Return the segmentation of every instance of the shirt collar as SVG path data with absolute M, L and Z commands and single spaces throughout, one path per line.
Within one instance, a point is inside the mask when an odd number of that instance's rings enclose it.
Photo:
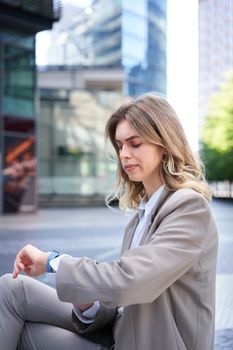
M 147 202 L 145 198 L 145 196 L 142 200 L 139 206 L 139 210 L 144 210 L 144 216 L 147 216 L 151 214 L 165 186 L 163 185 L 161 185 L 153 194 Z

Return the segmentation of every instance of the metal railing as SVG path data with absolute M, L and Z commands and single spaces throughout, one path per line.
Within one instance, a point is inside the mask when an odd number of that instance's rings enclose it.
M 210 186 L 213 194 L 213 197 L 218 198 L 232 198 L 233 200 L 233 182 L 231 181 L 227 181 L 214 181 L 210 182 Z

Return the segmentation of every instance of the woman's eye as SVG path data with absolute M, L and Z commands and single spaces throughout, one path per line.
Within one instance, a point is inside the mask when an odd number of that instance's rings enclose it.
M 141 144 L 133 144 L 132 147 L 134 148 L 138 148 Z

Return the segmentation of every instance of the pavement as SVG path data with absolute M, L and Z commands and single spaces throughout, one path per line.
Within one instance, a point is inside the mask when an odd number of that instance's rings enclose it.
M 212 202 L 212 211 L 216 221 L 219 233 L 219 247 L 217 269 L 216 294 L 216 322 L 215 345 L 215 350 L 233 350 L 233 258 L 232 254 L 233 250 L 233 199 L 225 200 L 217 199 Z
M 50 250 L 54 249 L 75 256 L 87 256 L 102 261 L 110 261 L 118 256 L 125 226 L 130 219 L 130 215 L 124 215 L 119 210 L 111 211 L 106 208 L 98 207 L 100 208 L 45 209 L 41 210 L 34 214 L 7 215 L 0 217 L 0 275 L 11 271 L 15 255 L 21 247 L 28 243 L 34 244 L 39 248 L 43 250 Z M 217 269 L 216 296 L 216 323 L 215 350 L 233 350 L 233 265 L 232 261 L 233 243 L 233 200 L 214 200 L 211 205 L 212 209 L 219 231 L 219 249 Z M 51 285 L 54 285 L 54 275 L 49 274 L 42 277 L 41 280 Z

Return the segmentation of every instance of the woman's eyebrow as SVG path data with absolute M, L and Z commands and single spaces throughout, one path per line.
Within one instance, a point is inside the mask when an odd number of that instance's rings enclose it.
M 134 135 L 130 137 L 125 139 L 124 141 L 130 141 L 136 138 L 140 138 L 140 136 L 138 135 Z M 115 139 L 115 142 L 122 142 L 119 140 Z

